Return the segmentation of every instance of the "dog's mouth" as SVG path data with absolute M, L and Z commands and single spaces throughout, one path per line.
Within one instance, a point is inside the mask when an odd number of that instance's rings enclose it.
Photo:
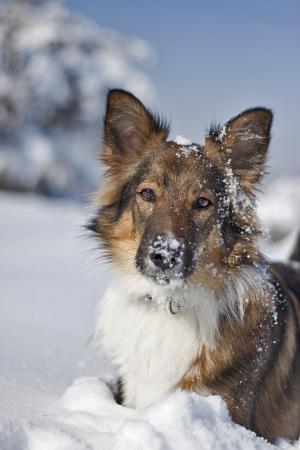
M 160 285 L 166 285 L 170 284 L 175 283 L 181 284 L 187 277 L 181 272 L 178 273 L 170 271 L 165 272 L 159 271 L 152 272 L 150 271 L 142 271 L 143 275 L 149 278 L 156 283 Z
M 187 276 L 183 271 L 178 271 L 170 269 L 168 270 L 162 270 L 154 268 L 151 263 L 147 264 L 147 262 L 141 263 L 137 262 L 137 268 L 142 275 L 160 285 L 167 285 L 173 282 L 177 282 L 179 283 L 183 281 Z

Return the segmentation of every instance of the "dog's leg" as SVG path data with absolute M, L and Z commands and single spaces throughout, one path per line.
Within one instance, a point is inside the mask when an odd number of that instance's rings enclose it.
M 113 390 L 113 394 L 116 402 L 121 405 L 123 404 L 124 398 L 123 387 L 123 383 L 121 378 L 118 378 L 117 382 L 115 386 L 115 389 Z
M 120 405 L 123 405 L 124 398 L 123 389 L 123 383 L 121 377 L 120 377 L 116 380 L 111 380 L 107 382 L 107 384 L 111 392 L 116 403 Z

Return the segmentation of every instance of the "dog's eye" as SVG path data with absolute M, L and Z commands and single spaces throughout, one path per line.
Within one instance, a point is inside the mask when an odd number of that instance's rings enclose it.
M 195 202 L 194 204 L 194 208 L 197 209 L 203 209 L 209 207 L 211 205 L 211 201 L 208 199 L 204 197 L 199 197 Z
M 144 200 L 148 202 L 153 202 L 155 199 L 155 194 L 153 190 L 148 188 L 144 189 L 139 192 L 140 195 L 143 199 Z

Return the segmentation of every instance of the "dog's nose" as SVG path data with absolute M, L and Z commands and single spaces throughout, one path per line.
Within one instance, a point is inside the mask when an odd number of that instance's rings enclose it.
M 183 247 L 177 239 L 169 238 L 163 235 L 158 235 L 155 239 L 151 247 L 150 246 L 149 256 L 154 265 L 163 271 L 174 268 L 182 263 L 183 253 Z

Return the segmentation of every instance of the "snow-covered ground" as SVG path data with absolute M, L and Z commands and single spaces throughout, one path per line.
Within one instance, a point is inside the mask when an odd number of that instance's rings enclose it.
M 1 306 L 0 327 L 0 421 L 3 427 L 0 439 L 0 449 L 2 450 L 1 439 L 9 439 L 7 434 L 15 431 L 23 420 L 31 420 L 53 403 L 61 394 L 66 386 L 79 376 L 98 374 L 103 369 L 85 348 L 92 325 L 93 311 L 97 298 L 105 287 L 107 274 L 104 269 L 99 269 L 98 280 L 95 275 L 96 253 L 90 248 L 94 245 L 86 239 L 83 228 L 87 215 L 81 208 L 71 204 L 31 197 L 2 194 L 0 198 L 0 283 L 1 287 L 0 302 Z
M 231 422 L 223 402 L 217 397 L 206 398 L 177 391 L 163 402 L 150 408 L 143 413 L 119 406 L 114 401 L 105 381 L 112 379 L 113 374 L 107 363 L 87 347 L 89 334 L 92 327 L 94 307 L 108 281 L 108 271 L 99 261 L 95 243 L 89 239 L 83 228 L 89 213 L 87 208 L 74 204 L 35 197 L 1 193 L 0 198 L 0 303 L 1 307 L 0 326 L 0 450 L 99 450 L 104 449 L 145 450 L 222 449 L 260 449 L 272 447 L 254 434 Z M 264 246 L 268 253 L 285 258 L 288 254 L 292 245 L 299 220 L 299 203 L 290 210 L 290 226 L 285 237 L 275 245 Z M 265 220 L 272 229 L 272 212 L 281 203 L 280 194 L 283 190 L 272 188 L 260 209 L 264 212 Z M 298 185 L 296 181 L 290 190 L 289 201 L 294 201 Z M 280 448 L 290 448 L 289 443 L 281 443 Z

